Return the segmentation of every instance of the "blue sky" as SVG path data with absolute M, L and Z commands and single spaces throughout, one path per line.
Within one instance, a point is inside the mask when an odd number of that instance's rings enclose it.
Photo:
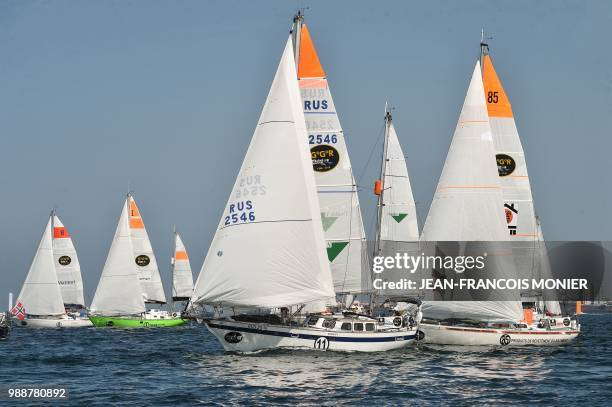
M 493 61 L 511 101 L 526 154 L 537 209 L 548 240 L 610 240 L 612 234 L 609 156 L 612 149 L 612 55 L 608 46 L 612 33 L 612 3 L 601 1 L 442 1 L 414 2 L 314 1 L 79 1 L 4 1 L 0 3 L 0 222 L 0 298 L 19 290 L 48 216 L 54 206 L 73 236 L 84 274 L 86 298 L 91 301 L 129 184 L 134 189 L 169 292 L 169 260 L 172 248 L 172 226 L 176 225 L 190 252 L 194 273 L 198 272 L 247 147 L 277 65 L 296 8 L 307 6 L 306 20 L 328 76 L 361 192 L 364 222 L 370 227 L 375 213 L 371 187 L 377 171 L 378 154 L 366 165 L 381 133 L 385 99 L 395 105 L 394 120 L 406 155 L 420 218 L 424 220 L 439 176 L 479 48 L 481 26 L 489 33 Z

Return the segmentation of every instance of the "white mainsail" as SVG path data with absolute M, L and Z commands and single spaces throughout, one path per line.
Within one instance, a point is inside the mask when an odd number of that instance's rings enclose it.
M 133 261 L 138 265 L 137 270 L 142 291 L 145 302 L 165 304 L 166 299 L 157 262 L 142 218 L 133 196 L 130 195 L 128 199 L 129 203 L 129 224 L 132 247 Z
M 64 304 L 85 307 L 85 302 L 83 292 L 83 284 L 79 260 L 70 234 L 57 215 L 52 214 L 53 238 L 52 243 L 55 268 Z
M 173 280 L 172 287 L 172 297 L 173 301 L 189 300 L 193 292 L 193 279 L 191 267 L 188 254 L 180 236 L 177 232 L 175 232 L 174 253 L 172 260 L 172 276 Z
M 58 281 L 54 263 L 52 236 L 52 217 L 50 217 L 43 234 L 21 290 L 17 298 L 17 304 L 21 303 L 28 315 L 60 315 L 65 313 L 65 310 L 60 287 Z
M 521 277 L 529 278 L 538 273 L 540 277 L 547 278 L 552 277 L 548 256 L 545 247 L 544 240 L 540 225 L 536 215 L 524 151 L 516 125 L 510 101 L 495 70 L 486 44 L 480 44 L 483 48 L 482 58 L 484 91 L 495 149 L 499 178 L 502 189 L 504 210 L 506 215 L 507 232 L 512 242 L 518 269 L 522 272 Z M 546 301 L 546 309 L 557 315 L 561 310 L 558 301 Z
M 309 156 L 304 116 L 297 82 L 292 40 L 290 36 L 244 160 L 195 286 L 191 303 L 233 305 L 237 306 L 271 308 L 330 300 L 335 295 L 328 261 L 326 257 L 324 239 L 313 171 Z
M 130 230 L 129 201 L 130 195 L 124 202 L 120 218 L 117 227 L 91 306 L 91 312 L 103 315 L 130 315 L 145 312 L 145 305 L 142 294 L 142 290 L 133 253 L 132 240 Z
M 502 201 L 502 193 L 495 163 L 491 158 L 495 151 L 484 98 L 484 91 L 479 61 L 477 61 L 459 119 L 436 191 L 422 232 L 422 241 L 499 242 L 509 241 L 505 228 L 505 221 L 500 205 Z M 509 319 L 514 320 L 522 318 L 522 310 L 520 301 L 474 301 L 468 302 L 439 301 L 423 303 L 423 316 L 436 319 L 454 318 L 491 319 Z M 488 261 L 503 260 L 503 256 L 489 256 Z
M 331 267 L 335 292 L 340 293 L 356 293 L 368 290 L 362 269 L 367 265 L 366 242 L 356 183 L 354 178 L 343 131 L 335 107 L 327 79 L 306 25 L 301 22 L 302 17 L 298 16 L 294 30 L 297 46 L 297 77 L 299 81 L 307 130 L 307 134 L 318 193 L 321 219 L 327 244 L 327 254 Z
M 380 241 L 414 242 L 419 240 L 418 220 L 405 157 L 392 121 L 389 122 L 388 137 L 385 160 L 386 160 L 384 179 L 384 192 L 382 201 L 383 205 L 380 222 Z

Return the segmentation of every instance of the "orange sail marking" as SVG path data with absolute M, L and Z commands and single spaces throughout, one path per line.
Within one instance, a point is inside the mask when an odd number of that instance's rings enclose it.
M 187 251 L 176 251 L 175 255 L 175 259 L 178 260 L 188 260 L 188 256 L 186 252 Z
M 70 236 L 67 229 L 64 227 L 54 227 L 53 230 L 53 237 L 57 239 L 58 238 L 69 238 Z
M 326 75 L 320 62 L 315 48 L 306 25 L 304 24 L 301 31 L 300 38 L 298 69 L 298 78 L 324 78 Z
M 490 117 L 513 117 L 511 105 L 493 66 L 491 59 L 489 55 L 485 55 L 483 61 L 483 80 L 485 92 L 485 98 L 487 105 L 488 113 Z
M 144 225 L 137 206 L 133 198 L 130 198 L 130 203 L 129 201 L 130 207 L 130 227 L 135 229 L 139 229 L 144 228 Z

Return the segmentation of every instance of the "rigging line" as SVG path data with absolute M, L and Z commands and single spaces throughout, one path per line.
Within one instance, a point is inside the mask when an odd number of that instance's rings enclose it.
M 372 146 L 370 154 L 360 174 L 359 175 L 359 179 L 363 179 L 363 177 L 365 173 L 368 168 L 374 153 L 377 149 L 378 143 L 380 142 L 384 135 L 385 124 L 383 123 L 378 133 L 378 135 L 373 146 Z

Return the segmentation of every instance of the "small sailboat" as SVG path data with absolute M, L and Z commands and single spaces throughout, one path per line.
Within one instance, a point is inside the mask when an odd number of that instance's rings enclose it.
M 10 312 L 20 321 L 19 326 L 38 327 L 42 328 L 47 327 L 83 327 L 92 326 L 85 313 L 82 278 L 78 258 L 70 234 L 57 215 L 52 211 L 35 255 L 16 303 Z
M 190 263 L 187 251 L 179 234 L 175 230 L 174 235 L 174 254 L 171 261 L 172 269 L 172 298 L 173 302 L 189 301 L 193 292 L 193 277 Z
M 491 132 L 480 65 L 477 61 L 458 122 L 422 234 L 422 241 L 445 242 L 485 242 L 491 250 L 486 263 L 504 278 L 517 278 L 512 258 L 503 254 L 504 244 L 510 242 L 506 220 L 502 208 L 503 196 L 497 168 L 493 159 L 496 150 Z M 530 326 L 522 321 L 523 311 L 520 297 L 511 299 L 479 301 L 425 301 L 423 305 L 423 320 L 419 327 L 425 334 L 425 343 L 456 345 L 548 345 L 565 343 L 576 337 L 579 332 L 578 326 L 572 325 L 565 330 L 551 330 L 546 327 Z M 488 277 L 493 278 L 497 276 L 488 272 Z
M 116 327 L 123 328 L 179 326 L 185 323 L 178 313 L 172 313 L 155 309 L 147 310 L 146 303 L 165 304 L 165 297 L 160 275 L 152 248 L 140 212 L 132 195 L 128 194 L 125 200 L 115 234 L 90 309 L 90 320 L 96 327 Z
M 249 147 L 197 281 L 191 301 L 192 306 L 207 305 L 215 308 L 216 316 L 203 321 L 227 351 L 248 352 L 280 348 L 345 351 L 381 351 L 405 347 L 415 338 L 416 329 L 412 327 L 380 327 L 376 318 L 348 313 L 323 315 L 326 304 L 335 303 L 334 282 L 327 253 L 315 178 L 309 153 L 307 133 L 297 77 L 292 35 L 290 35 Z M 221 317 L 225 308 L 243 311 L 230 316 Z M 258 191 L 245 196 L 242 192 L 247 184 Z
M 0 313 L 0 339 L 5 339 L 9 336 L 11 324 L 10 317 L 8 312 L 4 312 Z
M 488 44 L 484 41 L 484 31 L 480 42 L 483 82 L 489 120 L 494 143 L 500 183 L 502 190 L 504 211 L 506 216 L 507 232 L 510 238 L 517 267 L 521 272 L 520 278 L 552 278 L 548 255 L 540 222 L 537 218 L 525 155 L 516 125 L 511 104 L 492 63 Z M 528 291 L 523 294 L 522 302 L 525 313 L 525 321 L 530 324 L 548 324 L 556 327 L 556 320 L 571 321 L 570 316 L 563 316 L 560 305 L 554 293 L 542 293 Z
M 332 96 L 326 73 L 321 63 L 302 13 L 298 12 L 294 18 L 292 30 L 298 83 L 300 89 L 310 151 L 317 189 L 321 217 L 335 291 L 342 308 L 350 305 L 356 295 L 369 291 L 369 274 L 367 270 L 367 246 L 356 182 L 353 173 L 346 140 Z

